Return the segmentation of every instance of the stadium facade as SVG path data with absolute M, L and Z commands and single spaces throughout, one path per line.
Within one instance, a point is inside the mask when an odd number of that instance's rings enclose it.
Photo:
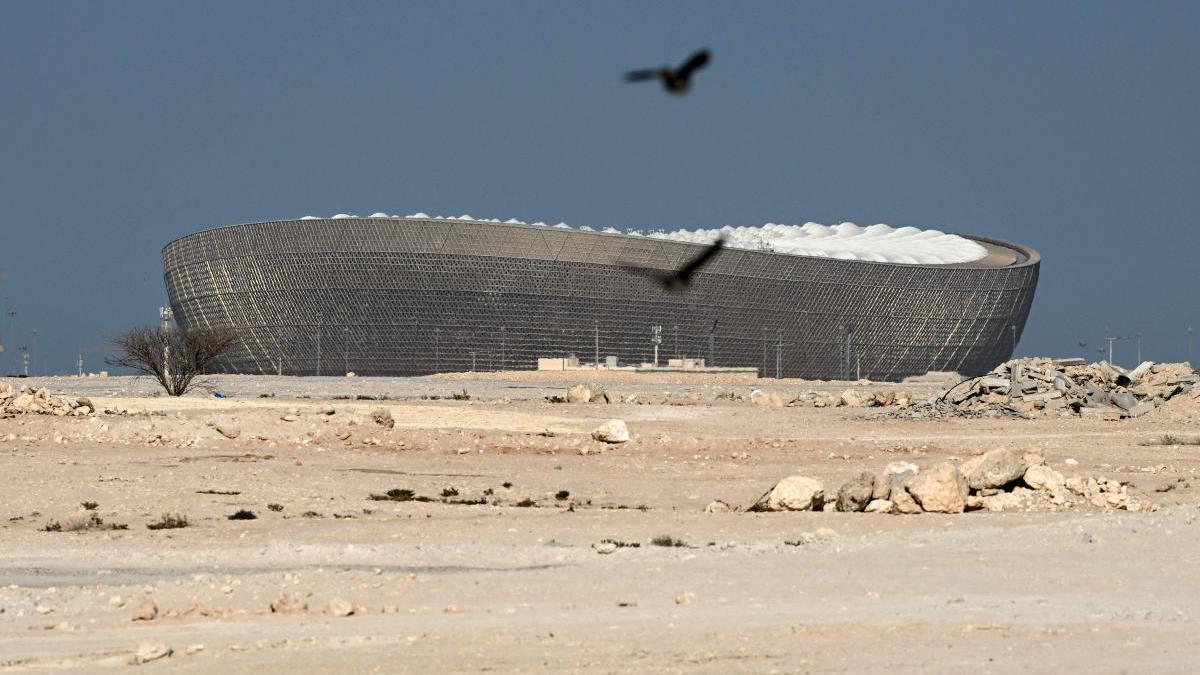
M 686 292 L 669 293 L 652 280 L 621 269 L 623 264 L 666 270 L 681 266 L 704 249 L 703 244 L 624 234 L 486 221 L 417 217 L 276 220 L 204 230 L 169 243 L 163 252 L 165 282 L 176 320 L 182 327 L 231 326 L 242 334 L 242 345 L 217 367 L 222 372 L 303 375 L 414 375 L 445 371 L 533 369 L 538 357 L 577 355 L 584 364 L 610 355 L 634 364 L 652 360 L 657 332 L 661 358 L 699 357 L 716 366 L 758 367 L 764 376 L 893 380 L 933 370 L 980 374 L 1009 358 L 1023 330 L 1037 283 L 1040 256 L 1029 247 L 978 236 L 961 235 L 987 249 L 982 259 L 953 264 L 900 264 L 727 248 L 696 274 Z

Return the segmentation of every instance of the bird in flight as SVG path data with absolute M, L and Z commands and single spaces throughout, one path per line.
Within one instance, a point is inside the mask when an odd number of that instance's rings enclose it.
M 626 73 L 626 82 L 638 82 L 659 79 L 670 94 L 680 95 L 684 94 L 689 90 L 693 73 L 706 65 L 710 59 L 710 52 L 706 49 L 701 49 L 689 57 L 685 62 L 675 69 L 665 66 L 655 69 L 647 69 L 630 71 Z
M 674 292 L 684 291 L 689 286 L 692 276 L 723 248 L 725 241 L 721 236 L 702 252 L 687 262 L 684 266 L 677 270 L 664 271 L 650 268 L 627 265 L 619 265 L 623 270 L 655 280 L 666 290 Z

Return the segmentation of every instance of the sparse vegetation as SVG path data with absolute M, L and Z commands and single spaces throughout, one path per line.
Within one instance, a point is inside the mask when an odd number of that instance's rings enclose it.
M 321 513 L 314 511 L 310 511 L 303 512 L 302 517 L 309 518 L 318 518 L 323 517 Z
M 537 505 L 535 501 L 529 498 L 525 498 L 513 504 L 515 505 L 513 506 L 526 508 L 530 507 L 534 507 Z
M 383 494 L 371 494 L 369 499 L 377 501 L 395 501 L 399 502 L 414 501 L 425 502 L 434 501 L 429 498 L 417 495 L 413 490 L 408 489 L 394 488 Z
M 441 492 L 441 496 L 445 498 L 458 496 L 459 492 L 456 488 L 450 487 L 446 487 Z
M 555 495 L 555 499 L 560 501 L 568 499 L 570 496 L 570 492 L 566 490 L 559 490 Z
M 452 394 L 453 400 L 470 400 L 471 396 L 465 388 L 459 393 Z
M 257 516 L 251 511 L 242 509 L 227 517 L 230 520 L 252 520 L 257 519 Z
M 81 503 L 81 507 L 89 511 L 95 511 L 98 507 L 98 503 L 94 501 L 86 501 Z
M 1192 437 L 1183 437 L 1170 434 L 1165 434 L 1159 438 L 1143 442 L 1139 445 L 1146 446 L 1200 446 L 1200 436 Z
M 222 491 L 209 489 L 207 490 L 203 490 L 197 491 L 197 494 L 223 495 L 228 496 L 233 496 L 242 494 L 240 491 Z
M 110 365 L 131 370 L 154 378 L 170 396 L 181 396 L 195 386 L 207 384 L 200 377 L 219 359 L 241 341 L 236 332 L 226 328 L 190 328 L 182 327 L 166 328 L 154 325 L 132 328 L 111 339 L 118 354 L 105 360 Z
M 151 530 L 174 529 L 184 528 L 190 526 L 186 516 L 178 514 L 163 514 L 160 520 L 148 524 L 147 528 Z
M 270 511 L 279 512 L 283 510 L 284 506 L 280 504 L 276 503 L 271 503 L 266 506 Z
M 612 539 L 602 539 L 600 543 L 609 543 L 618 548 L 638 548 L 642 545 L 638 542 L 629 542 Z
M 128 530 L 128 524 L 106 523 L 96 512 L 90 512 L 86 518 L 73 519 L 64 523 L 54 520 L 49 521 L 41 530 L 48 532 L 77 532 L 93 530 Z
M 685 547 L 688 545 L 684 540 L 675 538 L 669 535 L 660 535 L 651 539 L 651 545 L 663 547 Z

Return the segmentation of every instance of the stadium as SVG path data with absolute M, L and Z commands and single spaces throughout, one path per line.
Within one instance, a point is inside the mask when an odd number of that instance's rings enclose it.
M 782 225 L 644 234 L 513 221 L 376 214 L 362 218 L 340 214 L 332 218 L 304 218 L 227 226 L 201 231 L 169 243 L 162 252 L 165 282 L 176 321 L 182 327 L 233 327 L 242 342 L 218 367 L 219 372 L 298 375 L 417 375 L 437 372 L 534 369 L 540 357 L 577 357 L 583 363 L 641 364 L 678 358 L 704 359 L 707 366 L 755 368 L 765 377 L 897 379 L 930 371 L 985 372 L 1010 357 L 1021 335 L 1035 291 L 1040 258 L 1032 248 L 987 237 L 875 225 Z M 629 266 L 665 271 L 677 269 L 700 254 L 720 234 L 728 244 L 693 276 L 686 290 L 673 292 Z

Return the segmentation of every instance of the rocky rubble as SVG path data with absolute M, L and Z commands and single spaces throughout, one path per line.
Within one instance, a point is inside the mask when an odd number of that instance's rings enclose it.
M 1157 507 L 1128 494 L 1129 484 L 1110 479 L 1077 476 L 1065 477 L 1058 471 L 1046 465 L 1041 453 L 1035 450 L 996 449 L 955 464 L 944 462 L 922 470 L 910 462 L 892 462 L 878 474 L 865 472 L 844 484 L 834 493 L 826 495 L 822 481 L 801 475 L 787 476 L 746 510 L 751 511 L 836 511 L 905 514 L 936 513 L 962 513 L 966 511 L 1037 511 L 1094 508 L 1110 510 L 1151 511 Z
M 1130 371 L 1104 361 L 1090 364 L 1075 364 L 1044 358 L 1028 358 L 1006 362 L 987 374 L 959 382 L 930 401 L 913 404 L 890 414 L 894 417 L 929 418 L 949 416 L 1026 417 L 1038 415 L 1081 416 L 1112 420 L 1142 416 L 1176 395 L 1196 389 L 1200 376 L 1188 363 L 1164 363 L 1144 362 Z
M 55 396 L 45 389 L 33 390 L 22 384 L 19 389 L 14 389 L 12 385 L 5 381 L 0 381 L 0 418 L 12 417 L 22 414 L 41 414 L 61 416 L 86 416 L 94 413 L 95 409 L 91 401 L 85 398 Z

